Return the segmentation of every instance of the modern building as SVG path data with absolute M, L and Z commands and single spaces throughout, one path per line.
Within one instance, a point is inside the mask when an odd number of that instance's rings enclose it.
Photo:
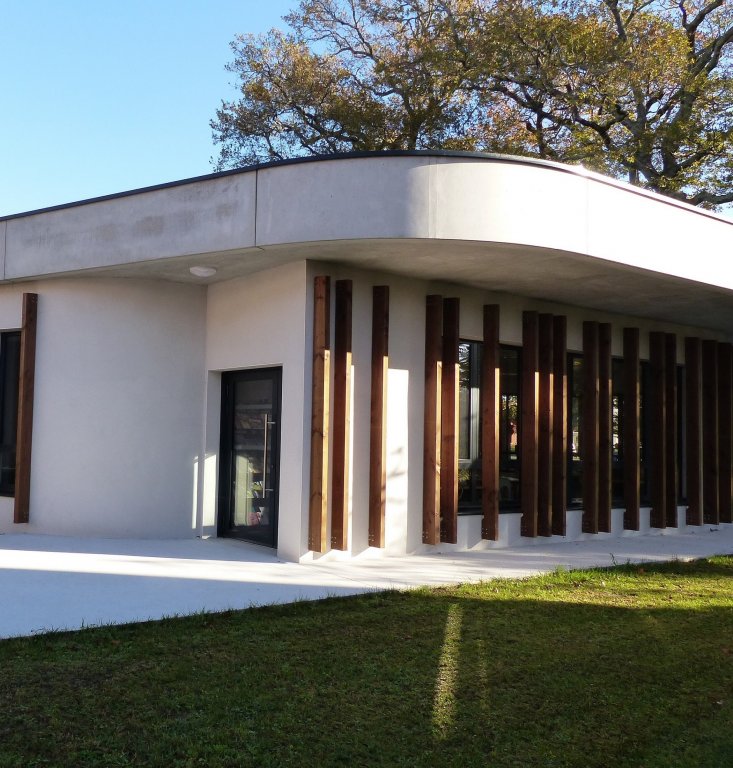
M 272 547 L 288 560 L 373 553 L 401 554 L 435 549 L 495 547 L 518 542 L 673 531 L 731 521 L 733 438 L 733 221 L 573 167 L 526 159 L 457 153 L 411 152 L 296 160 L 222 173 L 0 219 L 0 532 L 136 537 L 233 536 Z

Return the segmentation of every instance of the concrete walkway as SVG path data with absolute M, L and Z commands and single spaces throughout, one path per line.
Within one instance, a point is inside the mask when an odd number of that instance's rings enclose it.
M 633 562 L 696 558 L 719 554 L 733 554 L 733 524 L 678 534 L 613 538 L 594 537 L 586 541 L 547 544 L 481 551 L 382 558 L 357 557 L 349 561 L 321 561 L 304 565 L 279 561 L 270 551 L 225 539 L 191 540 L 130 540 L 82 539 L 32 535 L 0 535 L 0 638 L 114 623 L 126 623 L 170 616 L 355 594 L 374 590 L 477 581 L 500 577 L 522 577 L 559 568 L 579 568 Z

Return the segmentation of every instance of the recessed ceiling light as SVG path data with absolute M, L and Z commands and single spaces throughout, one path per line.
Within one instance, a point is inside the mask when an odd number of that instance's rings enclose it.
M 189 269 L 191 274 L 197 277 L 203 278 L 210 277 L 216 274 L 217 270 L 213 267 L 199 266 L 194 266 Z

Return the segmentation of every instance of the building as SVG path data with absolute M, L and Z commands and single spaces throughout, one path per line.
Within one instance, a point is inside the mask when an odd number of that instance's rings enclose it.
M 526 159 L 458 153 L 415 152 L 342 156 L 262 165 L 0 219 L 0 532 L 136 537 L 234 536 L 273 547 L 288 559 L 354 555 L 370 549 L 398 554 L 443 548 L 490 547 L 551 536 L 625 535 L 731 522 L 733 430 L 733 223 L 721 217 L 579 169 Z

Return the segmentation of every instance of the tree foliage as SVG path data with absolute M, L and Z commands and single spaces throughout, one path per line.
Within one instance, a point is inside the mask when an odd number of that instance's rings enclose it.
M 232 45 L 235 58 L 228 68 L 238 79 L 239 99 L 223 103 L 211 125 L 220 150 L 218 169 L 259 161 L 346 151 L 433 148 L 510 153 L 576 163 L 697 205 L 712 207 L 733 201 L 733 1 L 723 0 L 304 0 L 285 20 L 288 30 L 236 37 Z

